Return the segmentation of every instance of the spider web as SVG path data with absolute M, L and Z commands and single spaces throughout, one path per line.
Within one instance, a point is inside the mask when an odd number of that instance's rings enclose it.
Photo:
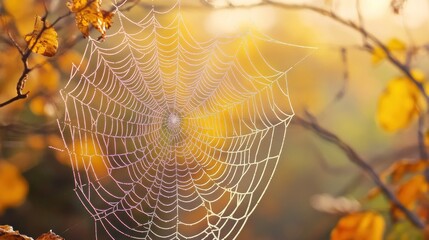
M 263 49 L 296 48 L 306 48 L 277 41 L 251 29 L 242 34 L 199 41 L 188 28 L 178 0 L 173 6 L 160 8 L 153 5 L 147 9 L 135 7 L 133 11 L 121 12 L 118 5 L 114 27 L 104 43 L 89 37 L 82 62 L 72 72 L 69 82 L 61 92 L 65 105 L 65 117 L 58 121 L 72 165 L 75 182 L 75 192 L 96 223 L 96 239 L 233 239 L 237 236 L 269 185 L 283 147 L 287 127 L 293 114 L 288 95 L 286 74 L 293 67 L 292 62 L 282 69 L 276 69 L 264 58 Z

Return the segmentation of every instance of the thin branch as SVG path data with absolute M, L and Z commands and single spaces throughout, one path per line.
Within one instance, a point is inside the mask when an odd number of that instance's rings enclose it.
M 365 36 L 377 46 L 385 53 L 388 60 L 396 67 L 408 78 L 415 84 L 421 93 L 425 98 L 427 103 L 429 103 L 429 97 L 426 93 L 423 84 L 416 79 L 411 73 L 410 69 L 405 65 L 400 62 L 391 52 L 385 44 L 374 35 L 361 26 L 350 20 L 345 19 L 333 12 L 322 8 L 304 4 L 290 4 L 268 0 L 264 0 L 265 3 L 287 9 L 309 10 L 322 15 L 330 18 L 343 25 L 355 30 Z
M 45 13 L 42 19 L 43 23 L 44 23 L 42 28 L 39 33 L 36 37 L 32 45 L 27 45 L 25 49 L 22 49 L 20 45 L 17 42 L 12 36 L 10 32 L 8 32 L 9 37 L 10 41 L 20 54 L 22 63 L 24 68 L 17 82 L 16 89 L 17 95 L 1 103 L 0 104 L 0 108 L 10 104 L 21 99 L 24 99 L 28 97 L 29 91 L 23 94 L 23 90 L 29 73 L 36 68 L 38 68 L 45 63 L 39 64 L 31 68 L 30 68 L 28 64 L 28 60 L 32 53 L 32 49 L 33 49 L 40 38 L 46 30 L 55 26 L 60 22 L 70 16 L 73 13 L 70 11 L 65 14 L 58 17 L 53 21 L 53 23 L 48 26 L 45 21 L 49 13 L 45 5 L 44 4 L 45 9 Z M 119 4 L 125 3 L 125 0 L 122 0 Z M 78 41 L 74 41 L 75 44 Z M 138 2 L 139 0 L 135 1 Z
M 343 75 L 341 88 L 339 90 L 335 95 L 335 96 L 332 101 L 332 103 L 334 103 L 340 101 L 344 96 L 346 94 L 350 79 L 349 69 L 348 64 L 348 52 L 346 48 L 341 48 L 340 51 L 341 56 L 341 60 L 343 67 Z
M 57 18 L 50 26 L 50 27 L 54 27 L 56 25 L 61 21 L 71 15 L 72 13 L 70 10 L 69 12 Z
M 425 123 L 425 118 L 426 120 L 425 114 L 421 114 L 418 119 L 418 128 L 417 133 L 418 137 L 419 151 L 421 159 L 428 160 L 428 153 L 425 144 L 425 128 L 426 130 Z
M 281 8 L 293 10 L 308 10 L 330 18 L 335 21 L 354 30 L 358 32 L 364 36 L 376 46 L 378 46 L 386 55 L 386 57 L 389 61 L 392 64 L 410 80 L 418 88 L 420 92 L 424 97 L 427 103 L 429 104 L 429 97 L 426 93 L 423 84 L 416 79 L 412 74 L 408 66 L 404 64 L 398 59 L 394 56 L 385 44 L 373 34 L 369 32 L 363 27 L 355 22 L 351 20 L 346 19 L 338 15 L 334 12 L 323 8 L 311 5 L 305 4 L 299 4 L 280 2 L 272 0 L 263 0 L 260 2 L 258 2 L 252 5 L 234 5 L 230 3 L 228 6 L 222 6 L 222 8 L 238 8 L 259 6 L 268 4 L 274 6 Z M 372 51 L 373 47 L 372 48 L 368 43 L 367 47 L 368 51 Z M 208 1 L 202 0 L 205 5 L 210 4 Z
M 19 94 L 12 98 L 1 103 L 0 104 L 0 108 L 12 103 L 21 99 L 23 99 L 27 98 L 27 97 L 29 93 L 28 91 L 27 93 L 23 94 Z
M 358 18 L 359 23 L 362 28 L 364 28 L 364 22 L 361 9 L 361 2 L 360 0 L 356 0 L 356 7 Z M 363 44 L 364 46 L 368 46 L 368 43 L 367 34 L 363 33 L 362 38 L 363 36 Z
M 413 76 L 407 63 L 403 63 L 395 57 L 385 44 L 373 34 L 367 31 L 362 25 L 346 19 L 338 15 L 331 10 L 305 4 L 292 4 L 270 0 L 263 0 L 262 3 L 257 3 L 253 6 L 268 4 L 286 9 L 303 10 L 308 10 L 330 18 L 339 23 L 360 33 L 365 38 L 364 46 L 367 51 L 372 52 L 374 47 L 378 47 L 385 53 L 387 60 L 408 78 L 418 89 L 429 105 L 429 97 L 425 90 L 423 83 L 419 81 Z M 413 224 L 420 228 L 424 228 L 424 223 L 413 213 L 403 206 L 392 192 L 384 184 L 371 166 L 364 161 L 352 148 L 335 135 L 320 126 L 314 121 L 310 122 L 298 117 L 296 121 L 297 121 L 303 126 L 314 131 L 318 136 L 329 142 L 333 143 L 345 152 L 350 160 L 366 172 L 381 190 L 388 199 L 399 209 L 404 213 Z M 426 149 L 421 149 L 425 146 L 420 143 L 421 148 L 420 152 L 423 157 L 427 157 Z M 423 124 L 420 124 L 419 135 L 419 140 L 422 141 L 422 130 L 424 130 Z M 429 182 L 429 166 L 425 171 L 425 176 Z M 362 20 L 358 11 L 360 23 Z M 373 46 L 369 45 L 372 41 Z M 242 7 L 240 6 L 232 6 L 235 7 Z
M 304 118 L 297 116 L 294 117 L 294 122 L 305 128 L 310 130 L 318 136 L 323 139 L 333 144 L 343 151 L 347 155 L 348 159 L 366 173 L 379 188 L 390 201 L 394 206 L 404 213 L 411 222 L 417 227 L 422 229 L 425 228 L 425 224 L 411 211 L 407 208 L 400 202 L 392 191 L 386 186 L 372 167 L 349 145 L 333 133 L 319 125 L 317 122 L 305 120 Z

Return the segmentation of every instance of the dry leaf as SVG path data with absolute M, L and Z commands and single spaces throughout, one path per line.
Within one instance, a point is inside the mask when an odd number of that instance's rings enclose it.
M 100 9 L 101 0 L 72 0 L 66 3 L 71 12 L 75 13 L 75 17 L 76 23 L 79 29 L 82 33 L 84 37 L 89 37 L 89 30 L 91 25 L 101 33 L 101 38 L 105 38 L 106 31 L 111 27 L 113 17 L 114 13 L 105 11 Z
M 63 240 L 65 239 L 60 236 L 56 235 L 54 232 L 50 231 L 47 233 L 45 233 L 38 237 L 36 240 Z
M 22 235 L 18 232 L 20 231 L 15 231 L 14 232 L 13 227 L 6 225 L 0 225 L 0 240 L 32 240 L 34 239 L 24 235 Z
M 29 48 L 34 52 L 46 56 L 51 57 L 55 55 L 57 51 L 58 47 L 58 38 L 57 33 L 53 27 L 50 27 L 46 20 L 44 22 L 40 16 L 36 16 L 33 32 L 25 36 L 25 39 Z
M 385 227 L 385 223 L 383 218 L 380 214 L 370 211 L 361 212 L 349 214 L 341 218 L 331 233 L 331 240 L 382 240 L 384 232 Z
M 394 184 L 400 182 L 406 174 L 422 172 L 423 171 L 429 166 L 429 162 L 425 160 L 416 161 L 414 162 L 407 161 L 403 160 L 405 161 L 400 161 L 396 162 L 390 167 L 391 171 L 391 180 Z
M 391 7 L 392 9 L 395 14 L 399 14 L 403 7 L 406 1 L 407 0 L 391 0 Z
M 394 132 L 400 129 L 407 127 L 411 122 L 420 112 L 426 108 L 425 102 L 416 86 L 406 77 L 399 77 L 401 78 L 396 78 L 390 81 L 387 87 L 382 94 L 379 99 L 377 113 L 377 120 L 383 129 L 390 132 Z

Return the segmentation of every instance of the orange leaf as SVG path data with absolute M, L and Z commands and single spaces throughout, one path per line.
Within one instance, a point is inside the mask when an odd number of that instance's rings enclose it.
M 63 240 L 65 239 L 60 236 L 56 235 L 54 232 L 50 231 L 51 232 L 45 233 L 43 234 L 36 239 L 37 240 Z
M 331 233 L 331 240 L 381 240 L 383 237 L 385 227 L 385 223 L 383 218 L 380 214 L 370 211 L 361 212 L 349 214 L 341 218 Z
M 46 56 L 51 57 L 55 55 L 57 51 L 58 47 L 58 38 L 57 33 L 53 27 L 49 26 L 49 22 L 42 20 L 41 16 L 36 16 L 35 24 L 34 25 L 34 29 L 32 33 L 26 35 L 25 38 L 29 48 L 34 52 Z
M 391 174 L 392 178 L 392 182 L 395 183 L 399 182 L 406 174 L 421 172 L 426 169 L 426 168 L 429 164 L 429 162 L 424 160 L 419 160 L 421 161 L 414 162 L 410 162 L 404 161 L 398 162 L 398 165 L 394 164 L 395 166 Z
M 0 225 L 0 239 L 3 240 L 34 240 L 28 236 L 22 235 L 17 231 L 15 231 L 14 232 L 13 227 L 6 225 Z
M 417 201 L 428 192 L 428 188 L 429 186 L 424 176 L 422 175 L 416 175 L 410 179 L 406 182 L 400 186 L 396 193 L 398 200 L 406 207 L 411 210 L 415 209 Z M 392 211 L 393 215 L 397 219 L 403 217 L 403 213 L 395 207 L 393 205 L 391 211 Z
M 399 160 L 401 161 L 396 161 L 386 169 L 380 173 L 380 177 L 383 181 L 387 182 L 390 176 L 390 182 L 394 184 L 396 184 L 402 180 L 407 174 L 420 173 L 427 167 L 429 166 L 429 162 L 424 160 L 415 161 L 405 160 Z
M 91 25 L 98 31 L 102 34 L 100 38 L 105 38 L 106 31 L 110 28 L 112 24 L 112 20 L 114 13 L 105 11 L 100 9 L 101 0 L 72 0 L 66 3 L 71 12 L 75 13 L 75 17 L 76 23 L 79 29 L 82 33 L 84 37 L 89 37 L 89 30 Z

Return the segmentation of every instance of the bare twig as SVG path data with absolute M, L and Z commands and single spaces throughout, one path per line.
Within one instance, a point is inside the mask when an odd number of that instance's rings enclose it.
M 341 87 L 335 96 L 333 100 L 333 102 L 336 102 L 342 99 L 346 93 L 349 82 L 349 75 L 348 60 L 348 56 L 347 58 L 348 53 L 346 48 L 341 48 L 340 51 L 341 57 L 341 61 L 343 65 L 343 72 L 342 85 Z
M 418 122 L 418 131 L 417 133 L 418 137 L 418 141 L 419 147 L 420 157 L 425 160 L 429 160 L 428 157 L 428 153 L 425 144 L 425 128 L 426 130 L 425 123 L 425 118 L 426 120 L 425 114 L 421 114 L 419 117 Z
M 45 23 L 48 14 L 47 10 L 41 20 L 44 22 L 42 29 L 41 29 L 32 45 L 28 46 L 23 50 L 11 34 L 10 31 L 8 34 L 11 41 L 14 46 L 21 55 L 21 61 L 23 65 L 23 70 L 17 82 L 16 91 L 17 95 L 1 103 L 0 104 L 0 108 L 10 104 L 21 99 L 24 99 L 28 97 L 29 91 L 23 93 L 24 87 L 25 89 L 25 84 L 28 78 L 29 73 L 34 69 L 29 67 L 28 61 L 32 53 L 32 49 L 33 49 L 40 38 L 46 30 L 54 25 L 48 26 Z M 54 22 L 57 23 L 66 16 L 61 16 Z
M 356 7 L 358 18 L 359 23 L 362 28 L 364 28 L 364 22 L 361 10 L 361 2 L 360 0 L 356 0 Z M 364 33 L 362 35 L 363 44 L 364 46 L 368 46 L 368 42 L 367 35 L 368 34 Z
M 298 116 L 294 116 L 294 122 L 305 128 L 310 130 L 318 136 L 323 139 L 333 144 L 343 151 L 346 154 L 350 161 L 356 165 L 365 172 L 380 189 L 393 205 L 405 214 L 410 221 L 417 227 L 423 229 L 425 225 L 414 213 L 407 208 L 400 202 L 392 191 L 386 186 L 372 167 L 349 145 L 333 133 L 319 125 L 316 121 L 310 121 Z

